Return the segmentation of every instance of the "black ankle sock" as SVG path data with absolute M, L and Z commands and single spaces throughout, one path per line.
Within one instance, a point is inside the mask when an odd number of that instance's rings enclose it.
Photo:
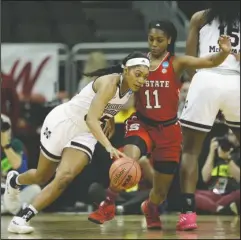
M 29 207 L 27 207 L 25 208 L 20 210 L 18 214 L 16 216 L 20 217 L 26 220 L 26 222 L 27 222 L 36 215 L 33 210 Z
M 21 186 L 16 183 L 16 178 L 19 176 L 16 174 L 14 174 L 12 178 L 10 180 L 10 186 L 14 188 L 18 188 Z
M 184 213 L 191 212 L 195 212 L 195 198 L 194 194 L 190 194 L 186 193 L 184 195 L 183 193 L 181 197 L 182 201 L 182 207 L 181 212 Z

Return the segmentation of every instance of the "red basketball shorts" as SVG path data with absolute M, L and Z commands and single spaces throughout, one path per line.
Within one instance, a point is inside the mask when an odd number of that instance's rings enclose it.
M 154 127 L 147 124 L 141 121 L 134 113 L 126 122 L 125 145 L 130 144 L 138 145 L 141 151 L 142 155 L 147 155 L 151 154 L 153 161 L 170 161 L 179 162 L 180 160 L 182 137 L 181 128 L 179 122 L 177 122 L 171 125 L 166 126 L 160 125 Z M 142 141 L 138 141 L 138 139 Z

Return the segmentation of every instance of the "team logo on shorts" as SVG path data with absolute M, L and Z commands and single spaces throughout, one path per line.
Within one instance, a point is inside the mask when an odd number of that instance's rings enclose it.
M 167 68 L 169 66 L 169 62 L 167 61 L 166 61 L 162 63 L 162 67 L 165 68 Z
M 46 127 L 43 134 L 47 139 L 49 139 L 51 135 L 51 131 L 47 128 L 49 127 Z

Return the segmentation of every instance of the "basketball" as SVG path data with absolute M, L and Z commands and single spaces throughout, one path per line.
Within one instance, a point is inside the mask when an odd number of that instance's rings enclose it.
M 129 158 L 120 158 L 113 163 L 109 171 L 110 182 L 110 186 L 115 188 L 119 190 L 128 189 L 134 186 L 140 181 L 141 175 L 141 169 L 137 161 L 135 161 Z

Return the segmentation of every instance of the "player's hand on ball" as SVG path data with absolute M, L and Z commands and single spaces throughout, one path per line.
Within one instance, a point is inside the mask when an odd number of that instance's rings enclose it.
M 218 42 L 220 47 L 224 53 L 225 52 L 230 53 L 231 51 L 231 46 L 232 48 L 231 43 L 230 36 L 226 35 L 221 35 L 219 38 Z
M 110 153 L 110 155 L 111 159 L 115 158 L 118 159 L 123 157 L 127 157 L 126 155 L 117 149 L 112 146 L 110 146 L 106 148 L 106 151 Z

